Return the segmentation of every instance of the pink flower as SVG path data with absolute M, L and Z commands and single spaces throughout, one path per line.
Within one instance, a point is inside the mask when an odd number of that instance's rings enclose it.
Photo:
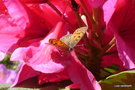
M 9 15 L 1 14 L 0 17 L 1 22 L 3 22 L 4 23 L 0 23 L 0 42 L 2 42 L 1 45 L 0 51 L 4 53 L 8 51 L 8 52 L 12 53 L 14 50 L 15 49 L 20 46 L 22 47 L 27 46 L 32 43 L 40 40 L 47 34 L 49 30 L 48 28 L 51 26 L 51 27 L 56 24 L 56 23 L 48 22 L 47 21 L 48 18 L 41 17 L 41 11 L 39 16 L 34 9 L 33 11 L 29 9 L 25 6 L 27 5 L 23 5 L 22 2 L 21 2 L 17 0 L 4 0 L 3 3 L 6 7 Z M 48 26 L 45 25 L 45 23 L 48 23 Z M 56 21 L 56 19 L 58 17 L 54 17 Z M 35 17 L 39 17 L 40 18 L 35 18 Z M 53 13 L 49 13 L 47 14 L 51 14 Z M 54 13 L 53 15 L 55 15 Z M 45 29 L 45 33 L 44 31 Z M 27 13 L 28 12 L 30 13 Z
M 3 8 L 8 10 L 8 15 L 1 11 L 0 20 L 4 23 L 0 23 L 0 42 L 2 42 L 0 50 L 2 54 L 1 55 L 0 59 L 2 59 L 5 53 L 8 52 L 12 53 L 11 59 L 12 61 L 19 60 L 22 62 L 22 66 L 13 85 L 14 86 L 21 85 L 22 82 L 34 77 L 37 77 L 38 79 L 36 83 L 39 85 L 50 82 L 59 82 L 65 80 L 70 80 L 74 83 L 66 87 L 69 88 L 79 88 L 82 90 L 100 90 L 101 88 L 96 79 L 99 80 L 101 79 L 99 75 L 101 67 L 106 67 L 112 64 L 116 64 L 121 66 L 121 71 L 124 70 L 123 65 L 128 69 L 134 68 L 134 56 L 133 52 L 134 48 L 133 47 L 134 43 L 133 43 L 128 39 L 123 31 L 129 32 L 128 35 L 132 35 L 130 31 L 134 30 L 133 26 L 133 22 L 127 24 L 128 18 L 123 21 L 123 19 L 126 15 L 126 10 L 130 9 L 129 15 L 135 14 L 134 13 L 130 7 L 134 8 L 134 2 L 126 0 L 122 1 L 103 0 L 97 1 L 99 0 L 88 0 L 80 2 L 77 0 L 42 0 L 9 0 L 4 2 L 2 2 L 2 6 L 6 6 Z M 70 52 L 65 52 L 61 51 L 56 47 L 48 42 L 52 38 L 58 39 L 67 34 L 72 33 L 77 27 L 87 26 L 84 24 L 88 24 L 88 29 L 84 38 L 78 43 L 83 45 L 81 47 L 77 46 Z M 117 43 L 117 48 L 115 47 L 115 43 L 113 37 L 115 36 Z M 126 31 L 130 25 L 131 30 Z M 87 19 L 82 19 L 83 14 Z M 118 53 L 114 52 L 118 49 Z M 119 17 L 122 12 L 122 17 Z M 128 38 L 133 38 L 132 36 Z M 117 54 L 121 57 L 119 58 Z
M 12 70 L 7 69 L 3 64 L 0 64 L 0 83 L 13 83 L 15 79 L 16 75 L 16 72 Z
M 79 85 L 82 90 L 90 89 L 94 89 L 96 88 L 100 89 L 100 87 L 94 77 L 79 61 L 73 51 L 71 55 L 69 54 L 71 53 L 61 56 L 61 55 L 54 46 L 52 46 L 48 44 L 45 43 L 47 43 L 49 38 L 56 37 L 57 37 L 58 33 L 63 32 L 59 30 L 62 30 L 63 24 L 64 23 L 60 22 L 53 31 L 52 33 L 48 34 L 48 35 L 45 39 L 41 41 L 41 43 L 39 47 L 35 47 L 33 46 L 26 48 L 20 48 L 16 49 L 14 53 L 12 54 L 11 59 L 14 60 L 18 60 L 18 59 L 23 61 L 24 62 L 28 65 L 27 67 L 29 68 L 28 66 L 33 67 L 31 68 L 39 72 L 42 72 L 40 75 L 40 73 L 37 75 L 39 78 L 39 79 L 38 83 L 41 84 L 49 82 L 57 82 L 59 81 L 71 79 L 74 83 Z M 18 83 L 23 80 L 24 80 L 24 77 L 21 77 L 21 74 L 27 72 L 22 70 L 25 70 L 24 67 L 23 67 L 21 71 L 19 73 L 17 77 L 16 82 Z M 26 79 L 32 77 L 34 77 L 30 74 L 29 73 L 27 77 L 25 76 Z M 30 70 L 29 70 L 30 72 L 32 71 Z M 13 84 L 16 85 L 16 84 L 17 83 Z M 22 53 L 23 51 L 23 55 Z M 36 73 L 35 74 L 36 76 Z M 84 76 L 86 77 L 83 77 Z
M 0 51 L 5 52 L 7 52 L 10 47 L 12 47 L 13 44 L 17 43 L 18 39 L 20 39 L 19 36 L 20 34 L 20 37 L 23 36 L 24 29 L 28 21 L 27 19 L 28 17 L 26 16 L 26 12 L 23 8 L 21 4 L 14 0 L 12 1 L 8 0 L 8 1 L 5 0 L 5 3 L 3 0 L 4 5 L 7 7 L 8 13 L 9 15 L 2 14 L 0 15 L 0 19 L 2 23 L 0 23 L 0 42 L 2 42 L 1 45 Z M 20 5 L 20 6 L 18 9 L 17 7 L 15 3 L 15 2 L 18 3 L 18 5 Z

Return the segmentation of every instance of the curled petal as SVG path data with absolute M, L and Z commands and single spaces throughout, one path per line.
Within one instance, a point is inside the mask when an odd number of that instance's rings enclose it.
M 29 78 L 39 75 L 39 72 L 36 71 L 32 69 L 32 68 L 25 64 L 22 64 L 22 65 L 16 77 L 15 81 L 11 87 L 13 87 L 23 81 L 28 79 Z

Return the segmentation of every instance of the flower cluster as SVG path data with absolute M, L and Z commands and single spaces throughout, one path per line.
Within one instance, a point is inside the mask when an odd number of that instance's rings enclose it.
M 30 83 L 36 83 L 36 85 L 29 86 L 32 84 L 24 84 L 23 87 L 42 87 L 46 83 L 53 83 L 65 81 L 69 81 L 65 88 L 79 88 L 82 90 L 101 90 L 101 86 L 99 85 L 98 81 L 105 78 L 100 75 L 102 70 L 106 67 L 116 64 L 120 67 L 119 72 L 124 70 L 133 69 L 135 68 L 134 39 L 135 39 L 134 34 L 135 26 L 134 28 L 135 20 L 135 0 L 4 0 L 0 0 L 0 60 L 3 60 L 7 53 L 11 54 L 10 61 L 20 61 L 21 63 L 20 68 L 14 82 L 13 83 L 12 87 L 19 86 L 23 85 L 20 83 L 28 83 L 27 80 L 32 79 Z M 59 39 L 64 36 L 70 33 L 72 34 L 76 29 L 81 27 L 88 27 L 88 28 L 85 34 L 78 44 L 71 50 L 66 52 L 60 51 L 56 45 L 49 44 L 49 39 Z M 4 69 L 6 67 L 2 66 Z M 32 81 L 34 77 L 34 81 Z

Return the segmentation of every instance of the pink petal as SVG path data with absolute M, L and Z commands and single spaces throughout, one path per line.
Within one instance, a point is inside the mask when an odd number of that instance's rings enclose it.
M 7 69 L 5 65 L 4 64 L 0 64 L 0 83 L 13 83 L 16 75 L 16 72 L 13 70 L 11 70 Z
M 12 52 L 13 52 L 13 50 L 19 46 L 26 46 L 32 43 L 31 41 L 35 40 L 36 37 L 36 40 L 41 40 L 41 38 L 43 39 L 48 33 L 49 29 L 47 28 L 50 27 L 43 23 L 45 22 L 44 18 L 40 16 L 40 17 L 34 12 L 32 11 L 26 6 L 19 1 L 17 0 L 5 0 L 4 3 L 7 8 L 8 12 L 10 16 L 10 17 L 5 15 L 1 15 L 0 18 L 1 22 L 3 22 L 4 23 L 0 23 L 0 42 L 2 42 L 0 48 L 1 46 L 0 51 L 7 52 L 7 51 Z M 40 18 L 35 18 L 38 17 Z
M 68 80 L 69 78 L 69 77 L 66 71 L 62 71 L 62 72 L 47 74 L 45 73 L 41 73 L 39 77 L 39 82 L 38 80 L 39 84 L 39 85 L 50 82 L 57 82 L 65 80 Z
M 122 62 L 119 58 L 117 53 L 114 54 L 105 56 L 102 58 L 102 62 L 101 66 L 104 68 L 112 65 L 113 64 L 120 66 L 120 71 L 122 71 L 126 69 L 123 67 L 123 63 Z
M 87 70 L 79 61 L 76 56 L 74 52 L 72 52 L 72 57 L 68 57 L 63 61 L 65 68 L 66 68 L 71 80 L 72 80 L 74 84 L 79 84 L 80 85 L 80 89 L 83 90 L 101 90 L 101 88 L 99 84 L 98 83 L 95 78 L 90 71 Z
M 100 9 L 107 0 L 85 0 L 84 2 L 87 8 L 88 7 L 95 8 L 99 8 L 100 6 Z M 78 3 L 83 3 L 79 0 L 77 0 Z
M 95 8 L 102 7 L 106 0 L 88 0 L 88 1 L 91 5 L 92 8 Z
M 69 24 L 69 27 L 65 28 L 69 30 L 72 29 L 72 33 L 74 29 L 76 29 L 78 27 L 77 20 L 75 18 L 76 18 L 75 14 L 74 14 L 74 11 L 71 8 L 69 4 L 69 2 L 70 0 L 69 1 L 67 0 L 67 1 L 64 1 L 64 0 L 51 0 L 51 3 L 53 3 L 61 13 L 64 14 L 65 17 L 66 17 L 67 20 L 69 21 L 69 23 L 68 24 Z M 70 24 L 69 23 L 70 23 Z
M 0 52 L 0 61 L 2 61 L 6 55 L 6 53 Z
M 73 89 L 80 88 L 80 85 L 78 84 L 72 84 L 66 87 L 67 88 Z
M 123 0 L 118 2 L 117 1 L 116 7 L 117 5 L 116 10 L 113 15 L 109 23 L 108 28 L 108 29 L 112 30 L 115 35 L 117 43 L 117 48 L 119 52 L 119 55 L 122 61 L 124 66 L 128 69 L 130 69 L 135 68 L 135 55 L 134 50 L 135 52 L 135 46 L 134 48 L 135 44 L 134 42 L 135 38 L 134 36 L 135 32 L 134 33 L 135 27 L 134 28 L 135 23 L 135 14 L 134 10 L 135 6 L 135 2 L 132 0 Z
M 39 75 L 39 72 L 36 71 L 32 69 L 32 68 L 25 64 L 22 64 L 22 65 L 19 71 L 15 80 L 15 81 L 11 87 L 13 87 L 23 81 L 35 76 Z
M 109 21 L 115 10 L 115 7 L 117 0 L 108 0 L 104 3 L 103 8 L 104 16 L 104 20 L 106 23 L 107 25 Z
M 0 0 L 0 14 L 3 14 L 8 15 L 6 6 L 4 4 L 2 0 Z
M 14 60 L 22 60 L 29 65 L 34 69 L 38 71 L 40 71 L 44 73 L 49 73 L 58 72 L 64 69 L 64 68 L 61 64 L 57 63 L 54 61 L 53 60 L 51 57 L 51 52 L 53 48 L 49 45 L 43 45 L 45 46 L 37 47 L 33 47 L 31 46 L 27 48 L 22 48 L 15 50 L 16 51 L 12 54 L 11 59 Z
M 15 36 L 23 32 L 24 29 L 28 21 L 27 18 L 28 18 L 25 11 L 19 1 L 13 0 L 6 0 L 8 1 L 4 1 L 4 3 L 8 10 L 8 12 L 10 15 L 10 17 L 5 15 L 1 15 L 0 17 L 0 21 L 3 23 L 0 23 L 0 38 L 1 46 L 0 51 L 6 52 L 13 44 L 17 42 L 19 38 Z M 19 6 L 19 7 L 16 5 L 17 3 Z
M 59 24 L 58 22 L 58 24 L 52 33 L 48 34 L 48 36 L 42 41 L 41 42 L 40 46 L 36 47 L 34 46 L 30 46 L 26 48 L 25 47 L 23 48 L 19 48 L 14 51 L 11 57 L 11 60 L 21 60 L 26 63 L 34 69 L 41 72 L 46 73 L 53 73 L 62 71 L 64 69 L 63 65 L 60 64 L 53 60 L 51 55 L 52 53 L 53 48 L 55 50 L 57 49 L 54 46 L 47 44 L 44 43 L 48 43 L 49 38 L 57 37 L 59 32 L 61 31 L 61 28 L 63 24 L 62 23 L 61 21 Z
M 48 0 L 21 0 L 22 2 L 27 3 L 44 3 Z

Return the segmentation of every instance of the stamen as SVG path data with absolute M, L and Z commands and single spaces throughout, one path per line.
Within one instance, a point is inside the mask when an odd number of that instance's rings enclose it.
M 81 18 L 83 22 L 84 22 L 87 27 L 88 25 L 88 23 L 85 15 L 81 15 Z
M 110 55 L 118 53 L 118 51 L 111 51 L 113 52 L 108 52 L 103 55 L 104 56 Z
M 104 31 L 102 27 L 104 27 L 104 21 L 103 16 L 103 12 L 102 8 L 93 8 L 92 11 L 93 11 L 93 15 L 92 16 L 95 23 L 93 25 L 94 30 L 98 37 L 99 41 L 100 42 L 101 42 L 103 35 L 103 31 Z
M 92 14 L 91 14 L 86 6 L 86 3 L 85 5 L 84 0 L 80 0 L 81 4 L 82 7 L 85 13 L 88 18 L 88 20 L 92 23 L 94 23 L 94 20 L 92 18 Z
M 115 37 L 113 37 L 111 41 L 107 44 L 105 46 L 103 49 L 103 53 L 107 53 L 108 52 L 116 45 L 115 42 Z
M 114 43 L 112 44 L 111 44 L 109 48 L 108 48 L 106 52 L 108 52 L 117 44 Z
M 77 52 L 84 56 L 88 56 L 88 51 L 85 50 L 78 47 L 75 47 L 75 52 Z

